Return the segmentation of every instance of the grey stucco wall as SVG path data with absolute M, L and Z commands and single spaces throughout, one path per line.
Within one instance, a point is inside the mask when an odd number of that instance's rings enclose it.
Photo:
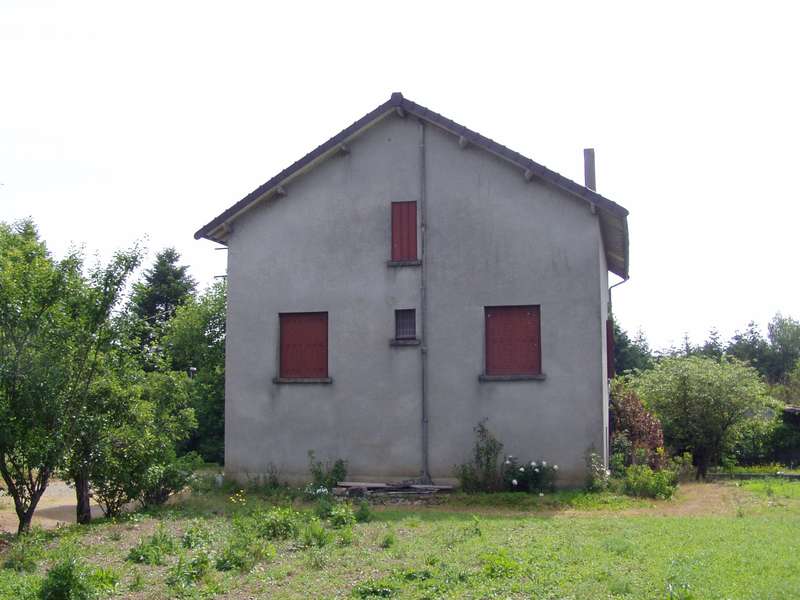
M 421 456 L 420 347 L 390 348 L 396 308 L 413 308 L 420 309 L 420 268 L 387 268 L 390 251 L 390 202 L 420 199 L 420 127 L 417 121 L 392 115 L 349 143 L 350 153 L 332 158 L 289 184 L 287 197 L 259 204 L 235 222 L 229 242 L 228 282 L 229 286 L 226 399 L 226 473 L 241 478 L 261 474 L 271 462 L 285 479 L 307 478 L 307 450 L 314 449 L 320 457 L 340 457 L 349 460 L 351 478 L 409 478 L 419 475 Z M 517 169 L 477 148 L 460 149 L 456 137 L 426 124 L 428 346 L 431 473 L 435 479 L 451 478 L 453 465 L 466 460 L 474 440 L 472 428 L 484 417 L 507 451 L 525 459 L 543 459 L 560 464 L 563 484 L 580 483 L 584 477 L 584 454 L 589 446 L 603 449 L 606 410 L 604 328 L 607 277 L 597 218 L 584 203 L 523 177 Z M 484 305 L 541 304 L 543 381 L 479 383 L 484 361 Z M 327 310 L 329 317 L 329 371 L 332 385 L 279 385 L 271 382 L 278 370 L 278 313 Z

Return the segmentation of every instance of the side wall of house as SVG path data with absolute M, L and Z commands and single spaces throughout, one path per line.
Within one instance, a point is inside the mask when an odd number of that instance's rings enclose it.
M 390 116 L 350 143 L 350 154 L 334 157 L 288 185 L 286 197 L 259 205 L 235 222 L 229 245 L 229 297 L 226 398 L 226 472 L 240 478 L 264 473 L 272 463 L 285 478 L 300 479 L 307 475 L 307 450 L 314 449 L 321 458 L 345 457 L 355 478 L 406 478 L 419 476 L 421 460 L 421 347 L 390 348 L 395 308 L 415 308 L 420 315 L 420 267 L 389 268 L 391 201 L 420 200 L 420 125 L 415 119 Z M 455 137 L 426 123 L 427 295 L 428 400 L 430 411 L 430 467 L 434 479 L 451 478 L 453 465 L 467 459 L 474 441 L 473 428 L 483 418 L 508 451 L 524 459 L 544 459 L 559 464 L 564 483 L 580 483 L 584 476 L 584 454 L 589 447 L 603 448 L 605 419 L 604 300 L 605 273 L 597 218 L 584 203 L 534 181 L 528 183 L 517 169 L 475 147 L 460 148 Z M 484 306 L 540 304 L 543 381 L 478 382 L 484 366 Z M 278 371 L 278 316 L 279 312 L 328 311 L 330 385 L 278 385 L 271 381 Z

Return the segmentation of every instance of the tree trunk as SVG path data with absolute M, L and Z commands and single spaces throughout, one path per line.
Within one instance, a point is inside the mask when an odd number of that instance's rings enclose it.
M 30 503 L 27 509 L 24 509 L 20 506 L 17 507 L 17 514 L 19 521 L 17 535 L 27 533 L 30 529 L 32 518 L 39 501 L 44 492 L 44 488 L 39 491 L 35 492 L 31 499 Z
M 76 509 L 76 521 L 80 524 L 89 524 L 91 520 L 90 494 L 89 489 L 89 481 L 88 476 L 84 471 L 76 474 L 74 478 L 77 504 Z

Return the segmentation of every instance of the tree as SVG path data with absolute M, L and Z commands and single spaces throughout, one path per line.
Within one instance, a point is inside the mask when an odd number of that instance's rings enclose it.
M 117 253 L 107 267 L 97 266 L 84 275 L 82 257 L 75 251 L 61 261 L 52 259 L 31 220 L 11 226 L 0 223 L 0 421 L 4 425 L 0 434 L 0 472 L 15 503 L 20 532 L 27 530 L 39 500 L 55 470 L 60 467 L 68 449 L 77 444 L 86 431 L 86 422 L 81 418 L 86 412 L 86 397 L 99 371 L 100 356 L 110 339 L 107 328 L 111 312 L 119 298 L 126 279 L 139 262 L 138 249 Z M 88 510 L 88 488 L 84 480 L 77 479 L 79 499 L 85 500 L 79 507 Z
M 205 460 L 222 463 L 224 451 L 224 412 L 226 287 L 223 281 L 210 286 L 198 299 L 191 299 L 177 310 L 174 316 L 165 328 L 163 346 L 171 358 L 173 369 L 193 373 L 189 393 L 198 423 L 197 432 L 186 442 L 186 449 L 198 451 Z
M 130 302 L 131 313 L 140 321 L 138 335 L 141 347 L 148 347 L 160 338 L 163 327 L 174 315 L 177 309 L 188 301 L 194 294 L 196 283 L 188 273 L 188 265 L 179 265 L 180 255 L 174 248 L 166 248 L 157 254 L 152 267 L 145 271 L 143 280 L 134 284 Z
M 643 370 L 651 367 L 653 360 L 649 346 L 643 332 L 639 331 L 634 339 L 631 339 L 625 330 L 618 325 L 615 320 L 613 323 L 614 341 L 614 355 L 615 371 L 618 373 L 623 373 L 635 370 Z
M 716 327 L 712 327 L 709 332 L 708 338 L 698 350 L 698 354 L 712 358 L 719 359 L 721 358 L 724 352 L 720 334 Z
M 729 342 L 725 352 L 727 354 L 749 364 L 766 378 L 771 369 L 771 365 L 772 359 L 768 342 L 762 335 L 754 321 L 750 321 L 744 331 L 737 330 Z
M 800 323 L 790 317 L 784 317 L 778 312 L 768 325 L 768 336 L 772 358 L 767 376 L 772 383 L 785 383 L 792 369 L 800 358 Z
M 767 400 L 767 388 L 754 369 L 735 359 L 714 360 L 705 356 L 665 357 L 652 370 L 639 373 L 633 383 L 647 407 L 655 411 L 662 424 L 666 443 L 675 451 L 692 451 L 697 469 L 697 478 L 704 478 L 710 465 L 720 460 L 726 447 L 732 443 L 736 427 L 748 418 L 760 412 Z
M 612 383 L 610 398 L 611 436 L 611 447 L 623 454 L 624 464 L 628 465 L 639 461 L 639 454 L 652 468 L 659 469 L 664 466 L 664 438 L 661 423 L 652 413 L 645 408 L 641 400 L 626 378 L 615 378 Z

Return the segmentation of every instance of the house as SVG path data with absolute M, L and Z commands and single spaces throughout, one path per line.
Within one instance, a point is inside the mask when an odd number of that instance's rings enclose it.
M 572 181 L 499 144 L 397 94 L 230 207 L 194 234 L 228 246 L 228 290 L 225 470 L 238 479 L 258 476 L 275 467 L 288 480 L 308 479 L 307 451 L 313 449 L 318 457 L 347 459 L 350 477 L 361 480 L 448 479 L 472 451 L 475 424 L 484 419 L 508 452 L 525 459 L 545 459 L 559 464 L 562 484 L 579 484 L 585 479 L 585 456 L 590 447 L 606 457 L 608 432 L 607 323 L 610 272 L 628 279 L 627 210 L 592 190 Z M 593 164 L 587 164 L 588 177 L 593 179 Z

